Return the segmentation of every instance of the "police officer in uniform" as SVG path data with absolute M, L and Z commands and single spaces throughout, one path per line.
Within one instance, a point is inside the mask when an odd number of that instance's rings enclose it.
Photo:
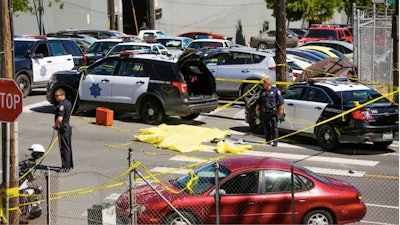
M 73 163 L 71 143 L 72 130 L 69 122 L 72 109 L 72 105 L 70 101 L 65 97 L 65 92 L 62 88 L 55 91 L 55 97 L 58 104 L 55 109 L 55 122 L 53 127 L 58 133 L 59 144 L 60 150 L 61 155 L 62 165 L 60 172 L 67 172 L 73 168 Z
M 272 86 L 272 82 L 270 78 L 265 78 L 263 81 L 263 90 L 261 91 L 256 103 L 256 114 L 260 119 L 263 125 L 264 132 L 266 141 L 273 146 L 277 148 L 278 141 L 273 139 L 277 139 L 279 135 L 277 124 L 278 120 L 278 117 L 284 119 L 284 99 L 281 93 L 278 88 Z M 271 143 L 272 139 L 274 141 Z

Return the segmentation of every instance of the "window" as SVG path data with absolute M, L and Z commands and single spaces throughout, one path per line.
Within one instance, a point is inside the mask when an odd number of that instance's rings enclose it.
M 221 189 L 225 190 L 226 194 L 229 195 L 251 194 L 257 194 L 258 192 L 259 171 L 249 171 L 235 176 L 231 178 L 220 186 L 220 190 Z
M 146 75 L 144 71 L 144 67 L 143 63 L 139 62 L 129 61 L 125 61 L 123 62 L 122 62 L 119 74 L 119 76 L 123 76 L 138 77 L 145 77 Z
M 266 194 L 267 193 L 292 192 L 291 191 L 292 187 L 291 186 L 292 181 L 291 183 L 292 178 L 291 173 L 287 171 L 273 170 L 268 170 L 264 171 L 264 182 Z M 305 188 L 302 182 L 295 173 L 293 177 L 294 190 L 296 191 L 305 189 Z
M 69 54 L 63 46 L 61 42 L 49 42 L 49 45 L 50 51 L 54 57 L 55 56 L 67 55 Z
M 323 91 L 315 88 L 309 88 L 307 92 L 306 92 L 304 96 L 304 100 L 309 101 L 325 103 L 328 103 L 329 99 Z
M 97 75 L 95 74 L 102 75 L 112 75 L 116 73 L 114 72 L 119 60 L 117 59 L 119 58 L 108 58 L 104 60 L 99 64 L 96 64 L 88 69 L 88 74 L 92 74 Z
M 238 52 L 232 52 L 234 53 L 224 58 L 220 65 L 231 65 L 246 64 L 250 64 L 252 63 L 251 54 L 244 53 Z
M 284 92 L 284 95 L 283 93 L 285 99 L 296 99 L 294 100 L 298 99 L 303 91 L 304 88 L 302 87 L 296 87 L 288 89 Z
M 49 51 L 46 44 L 40 44 L 36 49 L 35 54 L 43 54 L 44 57 L 48 57 L 49 55 Z

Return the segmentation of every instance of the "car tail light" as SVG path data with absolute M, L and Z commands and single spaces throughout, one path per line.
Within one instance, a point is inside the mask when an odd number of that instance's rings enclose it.
M 360 200 L 362 200 L 362 194 L 358 193 L 357 195 L 357 199 Z
M 188 88 L 186 82 L 172 82 L 172 85 L 177 88 L 178 88 L 178 89 L 180 93 L 180 94 L 184 94 L 187 93 Z
M 360 109 L 358 110 L 352 111 L 352 115 L 354 119 L 359 120 L 374 120 L 374 118 L 370 111 L 366 109 Z

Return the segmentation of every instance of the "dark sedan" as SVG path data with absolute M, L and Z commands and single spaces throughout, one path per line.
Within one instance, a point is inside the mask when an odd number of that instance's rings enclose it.
M 152 187 L 157 190 L 158 194 L 149 186 L 144 184 L 133 189 L 132 194 L 137 202 L 135 208 L 145 210 L 137 214 L 137 224 L 190 224 L 216 224 L 216 202 L 219 202 L 219 223 L 224 224 L 292 224 L 292 218 L 296 224 L 341 224 L 358 222 L 366 215 L 366 208 L 359 190 L 354 186 L 344 181 L 332 178 L 320 176 L 303 167 L 280 159 L 264 157 L 243 156 L 229 157 L 208 164 L 180 178 L 161 183 L 153 183 Z M 129 190 L 120 196 L 116 203 L 118 220 L 119 223 L 130 223 Z M 215 181 L 219 180 L 216 188 Z M 219 186 L 219 192 L 215 191 Z M 163 195 L 163 199 L 157 194 Z

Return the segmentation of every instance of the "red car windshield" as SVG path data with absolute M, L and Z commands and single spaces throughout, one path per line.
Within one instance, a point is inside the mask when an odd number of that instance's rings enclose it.
M 185 189 L 186 192 L 196 195 L 200 195 L 211 188 L 215 186 L 215 167 L 213 163 L 211 163 L 192 172 L 170 183 L 176 186 L 180 189 Z M 222 165 L 219 165 L 219 181 L 220 181 L 229 175 L 231 171 Z

